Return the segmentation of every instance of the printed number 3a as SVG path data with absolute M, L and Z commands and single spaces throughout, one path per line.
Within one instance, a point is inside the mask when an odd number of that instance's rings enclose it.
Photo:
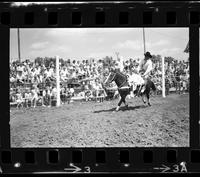
M 182 165 L 182 167 L 180 171 L 179 165 L 175 165 L 173 166 L 174 168 L 173 172 L 179 172 L 179 171 L 183 172 L 187 172 L 187 169 L 185 165 Z
M 89 166 L 86 166 L 85 169 L 86 170 L 85 173 L 90 173 L 91 171 Z

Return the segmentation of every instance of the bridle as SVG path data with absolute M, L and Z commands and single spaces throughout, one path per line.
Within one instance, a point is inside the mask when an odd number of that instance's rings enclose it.
M 104 84 L 108 82 L 110 75 L 112 73 L 110 73 L 105 82 L 104 83 Z M 112 82 L 113 81 L 115 76 L 116 76 L 116 73 L 114 73 L 114 75 L 110 81 L 109 82 Z
M 112 82 L 113 81 L 117 73 L 116 74 L 115 72 L 111 80 L 109 81 Z M 120 88 L 128 81 L 126 80 L 118 87 Z M 123 73 L 118 73 L 119 74 L 123 76 L 126 76 L 122 74 Z
M 115 72 L 110 82 L 112 82 L 114 79 L 116 75 L 116 74 Z

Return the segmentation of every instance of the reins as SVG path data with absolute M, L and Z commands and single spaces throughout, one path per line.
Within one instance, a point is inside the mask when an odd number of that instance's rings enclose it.
M 120 88 L 128 81 L 126 80 L 118 87 Z M 121 73 L 117 73 L 125 77 L 127 77 L 127 76 Z M 116 73 L 115 72 L 115 74 L 116 74 Z
M 114 73 L 114 75 L 112 79 L 111 78 L 111 83 L 113 81 L 115 76 L 116 76 L 116 73 Z

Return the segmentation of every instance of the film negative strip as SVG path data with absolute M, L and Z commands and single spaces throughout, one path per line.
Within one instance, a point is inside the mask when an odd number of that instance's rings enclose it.
M 99 2 L 78 2 L 58 3 L 26 2 L 0 3 L 0 52 L 2 68 L 0 70 L 1 81 L 0 145 L 0 173 L 32 173 L 36 174 L 49 173 L 130 173 L 142 172 L 171 173 L 200 172 L 200 168 L 199 93 L 199 63 L 200 59 L 199 46 L 200 2 L 158 2 L 154 1 L 134 2 Z M 141 102 L 144 95 L 148 104 Z M 149 76 L 147 70 L 152 71 Z M 121 106 L 124 101 L 125 107 Z

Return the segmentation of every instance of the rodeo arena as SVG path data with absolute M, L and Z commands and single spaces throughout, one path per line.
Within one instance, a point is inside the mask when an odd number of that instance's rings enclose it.
M 10 61 L 10 111 L 11 147 L 148 147 L 166 147 L 189 146 L 189 61 L 177 60 L 171 57 L 167 57 L 151 54 L 152 68 L 150 75 L 150 80 L 154 83 L 155 89 L 150 89 L 149 96 L 150 102 L 146 103 L 147 99 L 142 94 L 145 90 L 143 78 L 138 68 L 142 59 L 130 58 L 124 58 L 116 52 L 112 56 L 99 59 L 81 60 L 63 59 L 58 56 L 45 58 L 39 57 L 32 61 L 28 59 Z M 119 86 L 113 79 L 119 71 L 125 79 L 127 84 L 125 88 Z M 121 97 L 120 90 L 128 89 L 125 106 L 123 104 L 123 99 L 119 105 Z M 108 78 L 113 74 L 112 79 Z

